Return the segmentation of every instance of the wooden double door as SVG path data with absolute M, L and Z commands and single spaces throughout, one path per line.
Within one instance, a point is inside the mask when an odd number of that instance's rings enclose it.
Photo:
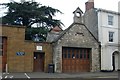
M 43 72 L 44 70 L 44 53 L 38 52 L 34 52 L 34 72 Z
M 62 72 L 89 72 L 90 70 L 90 57 L 91 49 L 85 48 L 63 48 L 62 51 Z

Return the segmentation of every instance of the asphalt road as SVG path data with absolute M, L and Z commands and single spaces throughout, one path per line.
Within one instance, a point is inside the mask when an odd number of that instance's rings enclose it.
M 11 79 L 1 79 L 4 80 L 119 80 L 116 78 L 33 78 L 29 79 L 23 78 L 15 78 Z
M 117 72 L 104 72 L 90 73 L 91 72 L 87 73 L 61 73 L 63 74 L 57 73 L 41 73 L 37 72 L 35 73 L 2 73 L 2 77 L 1 75 L 0 78 L 3 80 L 120 80 L 120 79 L 118 79 L 119 73 Z

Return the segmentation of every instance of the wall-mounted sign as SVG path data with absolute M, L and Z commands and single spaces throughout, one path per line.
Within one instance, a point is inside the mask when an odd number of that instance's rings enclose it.
M 36 46 L 36 50 L 42 50 L 42 46 Z
M 21 56 L 25 55 L 25 52 L 16 52 L 16 55 Z

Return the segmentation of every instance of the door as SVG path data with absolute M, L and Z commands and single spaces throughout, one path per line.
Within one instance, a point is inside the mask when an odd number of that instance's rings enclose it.
M 62 55 L 63 55 L 62 58 L 62 71 L 65 72 L 89 72 L 90 70 L 90 50 L 92 49 L 83 48 L 85 49 L 81 48 L 63 48 Z
M 113 70 L 114 72 L 114 70 L 117 71 L 118 69 L 118 65 L 119 61 L 118 63 L 118 58 L 119 54 L 118 56 L 119 53 L 117 51 L 113 53 L 112 58 Z
M 34 52 L 34 71 L 37 72 L 43 72 L 44 70 L 44 53 L 38 52 Z
M 2 71 L 5 72 L 6 70 L 7 58 L 7 38 L 6 37 L 2 37 Z
M 119 70 L 118 69 L 118 54 L 115 54 L 115 71 Z
M 112 59 L 113 71 L 115 70 L 115 57 L 113 53 L 112 58 Z

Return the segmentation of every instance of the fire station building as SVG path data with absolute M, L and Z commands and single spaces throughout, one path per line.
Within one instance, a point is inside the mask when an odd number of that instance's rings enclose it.
M 28 40 L 25 40 L 25 28 L 24 26 L 4 25 L 0 25 L 0 30 L 2 30 L 2 34 L 0 35 L 1 39 L 2 39 L 0 44 L 2 45 L 1 50 L 0 48 L 2 55 L 0 56 L 2 59 L 2 71 L 15 72 L 48 72 L 48 65 L 50 64 L 54 64 L 54 71 L 57 72 L 61 73 L 62 72 L 91 72 L 100 71 L 100 46 L 98 41 L 97 40 L 83 23 L 82 20 L 82 13 L 83 13 L 80 8 L 78 8 L 74 11 L 74 15 L 73 22 L 67 29 L 62 31 L 59 27 L 56 27 L 48 33 L 47 39 L 46 42 L 36 42 Z

